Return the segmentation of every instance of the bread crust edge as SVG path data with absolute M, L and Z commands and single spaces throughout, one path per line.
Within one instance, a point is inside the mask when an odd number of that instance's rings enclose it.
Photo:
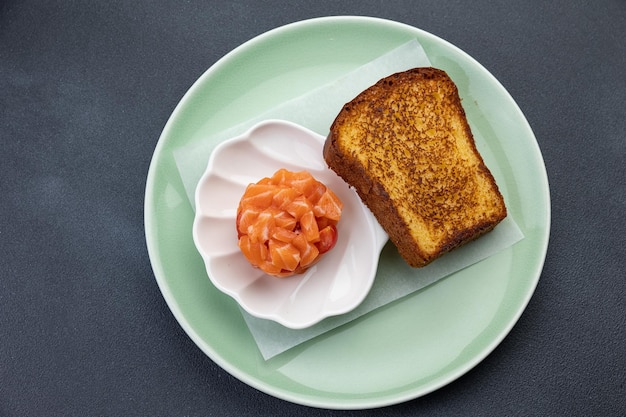
M 363 202 L 374 215 L 402 256 L 411 267 L 423 267 L 447 253 L 493 230 L 507 215 L 507 209 L 502 195 L 492 174 L 485 164 L 482 156 L 478 151 L 456 86 L 452 82 L 455 94 L 454 100 L 466 134 L 470 141 L 472 150 L 480 162 L 479 168 L 483 175 L 487 176 L 494 187 L 499 199 L 498 205 L 503 209 L 495 216 L 475 225 L 470 229 L 466 229 L 454 235 L 449 239 L 433 253 L 429 254 L 422 250 L 410 234 L 406 232 L 408 226 L 393 204 L 383 186 L 370 178 L 364 166 L 360 164 L 356 158 L 343 153 L 337 143 L 337 132 L 334 125 L 340 123 L 346 113 L 346 108 L 360 100 L 366 100 L 371 89 L 366 90 L 344 105 L 331 126 L 330 131 L 323 146 L 323 156 L 328 166 L 355 190 Z M 441 76 L 450 80 L 444 71 L 430 67 L 413 69 L 406 72 L 418 72 L 425 78 L 435 78 Z M 375 84 L 383 83 L 402 73 L 397 73 L 380 80 Z

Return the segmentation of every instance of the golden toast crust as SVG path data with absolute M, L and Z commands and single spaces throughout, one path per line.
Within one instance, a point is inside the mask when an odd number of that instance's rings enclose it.
M 409 265 L 416 267 L 424 266 L 445 253 L 493 229 L 507 214 L 505 205 L 494 179 L 476 148 L 456 86 L 444 71 L 433 68 L 415 68 L 382 79 L 345 105 L 333 123 L 324 146 L 323 155 L 328 165 L 349 184 L 354 187 L 363 201 L 370 209 Z

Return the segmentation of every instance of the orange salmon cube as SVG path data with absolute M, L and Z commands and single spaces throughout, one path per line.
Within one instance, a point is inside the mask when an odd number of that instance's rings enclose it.
M 259 212 L 256 210 L 249 209 L 245 209 L 240 211 L 238 215 L 238 232 L 242 234 L 247 233 L 248 229 L 256 220 L 258 216 Z
M 295 232 L 281 227 L 276 227 L 272 232 L 270 238 L 279 241 L 283 242 L 288 243 L 292 242 L 296 236 L 298 236 L 299 235 Z
M 325 217 L 329 219 L 337 221 L 340 219 L 343 206 L 342 202 L 338 198 L 330 189 L 326 189 L 325 193 L 321 197 L 317 203 L 314 207 L 314 212 L 316 217 Z
M 293 271 L 297 268 L 300 262 L 300 252 L 293 244 L 279 241 L 274 239 L 270 239 L 269 244 L 269 251 L 272 262 L 274 265 L 282 270 Z
M 290 203 L 284 207 L 285 210 L 297 220 L 298 220 L 306 213 L 312 211 L 313 207 L 311 203 L 302 195 L 301 195 L 296 198 Z
M 293 241 L 292 243 L 300 252 L 301 259 L 300 262 L 300 267 L 306 267 L 312 264 L 317 258 L 319 254 L 318 248 L 313 244 L 307 241 L 305 236 L 303 234 L 299 234 Z
M 277 276 L 281 276 L 282 271 L 280 267 L 276 265 L 270 260 L 265 260 L 260 266 L 259 264 L 259 268 L 269 275 Z
M 275 227 L 275 221 L 274 217 L 270 211 L 262 211 L 258 216 L 256 220 L 252 225 L 248 227 L 247 233 L 253 243 L 259 242 L 262 243 L 266 242 L 269 239 L 271 232 Z
M 252 265 L 258 267 L 262 264 L 267 260 L 269 254 L 266 246 L 258 242 L 252 242 L 248 236 L 244 235 L 238 240 L 238 245 L 244 255 Z
M 258 207 L 263 209 L 269 207 L 272 203 L 274 195 L 277 189 L 276 185 L 267 185 L 251 184 L 246 189 L 240 205 L 243 207 Z
M 283 168 L 280 169 L 274 173 L 270 179 L 270 183 L 275 185 L 279 185 L 284 184 L 284 180 L 289 171 Z
M 297 221 L 295 218 L 285 211 L 282 211 L 274 216 L 275 222 L 276 227 L 283 228 L 292 231 L 296 228 Z
M 310 212 L 305 213 L 300 220 L 300 225 L 302 233 L 306 237 L 307 241 L 312 242 L 317 242 L 319 239 L 319 230 L 317 222 L 314 215 L 312 211 L 308 211 Z
M 283 209 L 301 194 L 293 188 L 287 187 L 280 187 L 275 193 L 272 200 L 272 206 L 281 209 Z

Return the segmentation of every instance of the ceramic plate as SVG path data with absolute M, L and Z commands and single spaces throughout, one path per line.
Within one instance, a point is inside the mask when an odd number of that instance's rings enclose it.
M 515 324 L 533 294 L 543 266 L 549 237 L 550 207 L 548 183 L 541 153 L 526 119 L 510 95 L 488 71 L 464 52 L 430 33 L 399 23 L 364 17 L 329 17 L 299 22 L 270 31 L 233 50 L 201 76 L 176 107 L 157 144 L 147 178 L 145 208 L 145 222 L 148 251 L 158 285 L 173 314 L 192 340 L 218 365 L 247 384 L 269 394 L 296 403 L 327 408 L 352 409 L 379 407 L 416 398 L 446 385 L 474 367 L 498 345 Z M 485 140 L 485 146 L 479 149 L 498 182 L 511 214 L 526 237 L 514 246 L 411 295 L 264 362 L 234 300 L 212 286 L 192 238 L 193 211 L 187 199 L 173 156 L 173 150 L 243 122 L 271 107 L 310 91 L 415 38 L 421 43 L 434 66 L 446 70 L 458 86 L 470 124 Z M 378 275 L 398 273 L 396 250 L 388 243 L 382 252 Z

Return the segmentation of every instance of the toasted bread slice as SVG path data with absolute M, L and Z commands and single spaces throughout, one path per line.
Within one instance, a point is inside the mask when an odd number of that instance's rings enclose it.
M 363 202 L 368 206 L 408 264 L 414 267 L 424 266 L 449 251 L 493 229 L 507 214 L 505 203 L 493 177 L 476 148 L 456 86 L 444 71 L 433 68 L 414 68 L 382 79 L 345 105 L 333 123 L 323 149 L 324 158 L 330 168 L 356 189 Z

